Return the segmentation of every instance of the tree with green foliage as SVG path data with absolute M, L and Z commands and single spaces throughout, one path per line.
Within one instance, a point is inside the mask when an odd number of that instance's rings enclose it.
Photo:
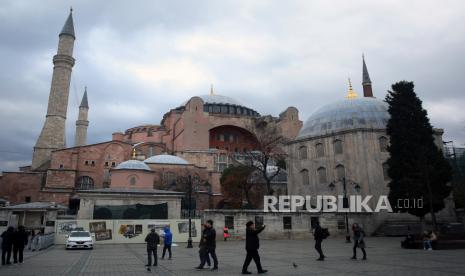
M 451 168 L 440 149 L 434 144 L 433 129 L 428 119 L 426 110 L 422 106 L 422 101 L 415 95 L 413 82 L 402 81 L 392 85 L 392 91 L 388 91 L 386 101 L 389 105 L 388 111 L 390 116 L 387 126 L 387 133 L 390 137 L 390 144 L 388 148 L 391 157 L 387 160 L 388 168 L 388 174 L 391 180 L 389 184 L 390 189 L 389 198 L 394 210 L 400 212 L 407 212 L 419 217 L 423 223 L 425 214 L 430 213 L 434 229 L 437 230 L 435 212 L 442 210 L 445 206 L 444 199 L 450 195 Z M 398 199 L 419 199 L 423 199 L 424 204 L 423 208 L 413 208 L 403 209 L 397 206 Z

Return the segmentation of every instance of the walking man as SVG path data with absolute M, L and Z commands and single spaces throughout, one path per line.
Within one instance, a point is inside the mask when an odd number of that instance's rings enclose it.
M 315 225 L 314 234 L 315 244 L 315 248 L 318 253 L 319 253 L 319 259 L 318 257 L 317 261 L 324 261 L 325 256 L 324 256 L 321 245 L 322 245 L 322 242 L 325 237 L 324 238 L 323 230 L 320 225 L 319 221 L 317 221 Z
M 13 242 L 14 229 L 11 225 L 8 229 L 1 234 L 2 242 L 2 265 L 8 265 L 12 263 L 10 261 L 11 259 L 12 246 Z
M 211 254 L 210 255 L 213 260 L 214 266 L 211 270 L 218 270 L 218 261 L 215 250 L 216 250 L 216 232 L 214 228 L 213 227 L 213 221 L 208 219 L 205 225 L 205 230 L 204 230 L 202 238 L 205 243 L 206 250 L 207 254 Z M 199 269 L 203 269 L 204 266 L 207 258 L 203 258 L 202 263 L 197 267 L 195 268 Z
M 145 266 L 150 267 L 152 264 L 152 253 L 154 257 L 154 259 L 153 266 L 157 266 L 157 246 L 160 242 L 160 238 L 158 234 L 156 233 L 154 228 L 152 228 L 150 233 L 146 236 L 145 241 L 147 244 L 148 264 Z
M 354 244 L 353 249 L 353 255 L 352 259 L 357 259 L 357 255 L 356 251 L 357 247 L 360 248 L 363 254 L 363 260 L 365 260 L 367 259 L 366 255 L 364 238 L 365 234 L 364 230 L 356 223 L 354 223 L 352 227 Z
M 25 230 L 24 226 L 18 226 L 18 228 L 16 232 L 14 232 L 13 239 L 13 254 L 14 264 L 18 263 L 18 253 L 19 255 L 19 263 L 22 264 L 23 262 L 23 255 L 24 247 L 27 245 L 28 241 L 28 235 Z
M 246 225 L 246 250 L 247 254 L 243 266 L 242 270 L 242 274 L 253 274 L 247 270 L 250 263 L 253 258 L 257 268 L 258 274 L 266 273 L 267 271 L 262 268 L 259 254 L 258 253 L 259 245 L 259 241 L 258 234 L 265 229 L 265 225 L 256 229 L 255 225 L 252 221 L 248 221 Z
M 170 231 L 169 227 L 166 226 L 164 229 L 164 244 L 162 256 L 162 258 L 163 260 L 166 252 L 166 250 L 168 250 L 169 256 L 169 260 L 171 260 L 172 256 L 171 245 L 172 247 L 172 234 Z
M 204 264 L 207 263 L 207 264 L 210 268 L 211 264 L 210 259 L 208 255 L 205 239 L 203 239 L 203 236 L 206 230 L 206 228 L 205 224 L 202 224 L 202 233 L 201 237 L 199 244 L 199 251 L 200 265 L 195 269 L 203 269 Z

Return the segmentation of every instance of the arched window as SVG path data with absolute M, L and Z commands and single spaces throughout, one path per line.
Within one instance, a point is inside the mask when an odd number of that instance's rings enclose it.
M 300 173 L 302 181 L 303 186 L 304 185 L 308 185 L 310 184 L 309 181 L 309 174 L 308 170 L 305 169 L 300 172 Z
M 327 183 L 327 179 L 326 170 L 324 167 L 321 167 L 317 169 L 317 173 L 319 182 L 320 184 L 324 184 Z
M 322 143 L 318 143 L 315 145 L 316 151 L 316 157 L 324 157 L 325 155 L 324 151 L 324 147 Z
M 129 183 L 132 187 L 133 186 L 136 185 L 137 181 L 137 177 L 136 175 L 132 175 L 128 177 Z
M 299 155 L 300 159 L 307 159 L 307 147 L 305 146 L 301 146 L 299 149 Z
M 94 189 L 94 182 L 92 178 L 88 176 L 83 176 L 79 177 L 75 185 L 75 188 L 79 190 L 87 190 Z
M 335 169 L 336 171 L 336 176 L 338 180 L 343 179 L 341 178 L 345 178 L 345 167 L 343 165 L 339 164 L 340 165 L 337 165 Z
M 165 185 L 170 185 L 176 182 L 176 177 L 175 173 L 171 172 L 165 172 L 163 178 L 164 176 L 164 181 Z
M 384 180 L 390 180 L 388 173 L 388 165 L 387 163 L 383 163 L 382 166 L 383 172 L 383 176 Z
M 334 143 L 334 153 L 335 155 L 339 154 L 343 154 L 343 144 L 341 140 L 335 140 Z
M 379 138 L 379 143 L 380 151 L 383 152 L 387 152 L 388 140 L 386 137 L 383 136 Z

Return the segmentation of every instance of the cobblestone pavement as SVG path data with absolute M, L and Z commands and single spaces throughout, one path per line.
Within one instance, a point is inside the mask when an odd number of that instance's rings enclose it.
M 265 275 L 417 275 L 425 276 L 432 275 L 465 275 L 465 250 L 430 251 L 401 249 L 399 245 L 400 238 L 367 238 L 367 245 L 368 261 L 350 260 L 351 254 L 351 245 L 346 243 L 341 239 L 329 239 L 324 241 L 323 246 L 327 259 L 323 262 L 315 261 L 317 255 L 314 250 L 314 242 L 309 240 L 305 241 L 292 241 L 284 240 L 276 241 L 262 240 L 260 252 L 264 268 L 270 271 Z M 159 267 L 152 267 L 152 271 L 148 272 L 144 266 L 146 262 L 145 244 L 139 244 L 97 245 L 94 250 L 79 250 L 66 251 L 62 245 L 57 245 L 43 251 L 26 253 L 24 264 L 4 266 L 0 268 L 0 275 L 136 275 L 240 275 L 245 250 L 243 241 L 218 242 L 217 253 L 220 262 L 218 273 L 207 270 L 197 271 L 193 268 L 199 264 L 198 251 L 194 244 L 194 249 L 187 249 L 183 243 L 173 248 L 173 260 L 158 260 Z M 248 269 L 255 274 L 256 268 L 253 261 Z

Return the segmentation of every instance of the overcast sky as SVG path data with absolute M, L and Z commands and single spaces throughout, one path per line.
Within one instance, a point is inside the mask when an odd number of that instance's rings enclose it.
M 365 54 L 375 96 L 383 100 L 391 84 L 403 79 L 413 81 L 434 126 L 445 129 L 444 140 L 453 140 L 456 146 L 465 146 L 465 1 L 237 1 L 216 0 L 208 1 L 92 1 L 2 0 L 0 7 L 0 171 L 11 171 L 31 162 L 32 150 L 45 118 L 52 72 L 52 59 L 56 51 L 59 33 L 72 5 L 76 37 L 74 52 L 76 63 L 73 69 L 67 120 L 67 145 L 73 146 L 75 122 L 84 87 L 88 86 L 89 116 L 88 143 L 111 140 L 111 133 L 142 124 L 158 124 L 164 113 L 196 95 L 208 94 L 212 82 L 217 94 L 230 96 L 263 114 L 277 115 L 288 106 L 297 106 L 303 121 L 320 106 L 345 97 L 347 92 L 347 77 L 351 78 L 356 91 L 361 95 L 362 53 Z

